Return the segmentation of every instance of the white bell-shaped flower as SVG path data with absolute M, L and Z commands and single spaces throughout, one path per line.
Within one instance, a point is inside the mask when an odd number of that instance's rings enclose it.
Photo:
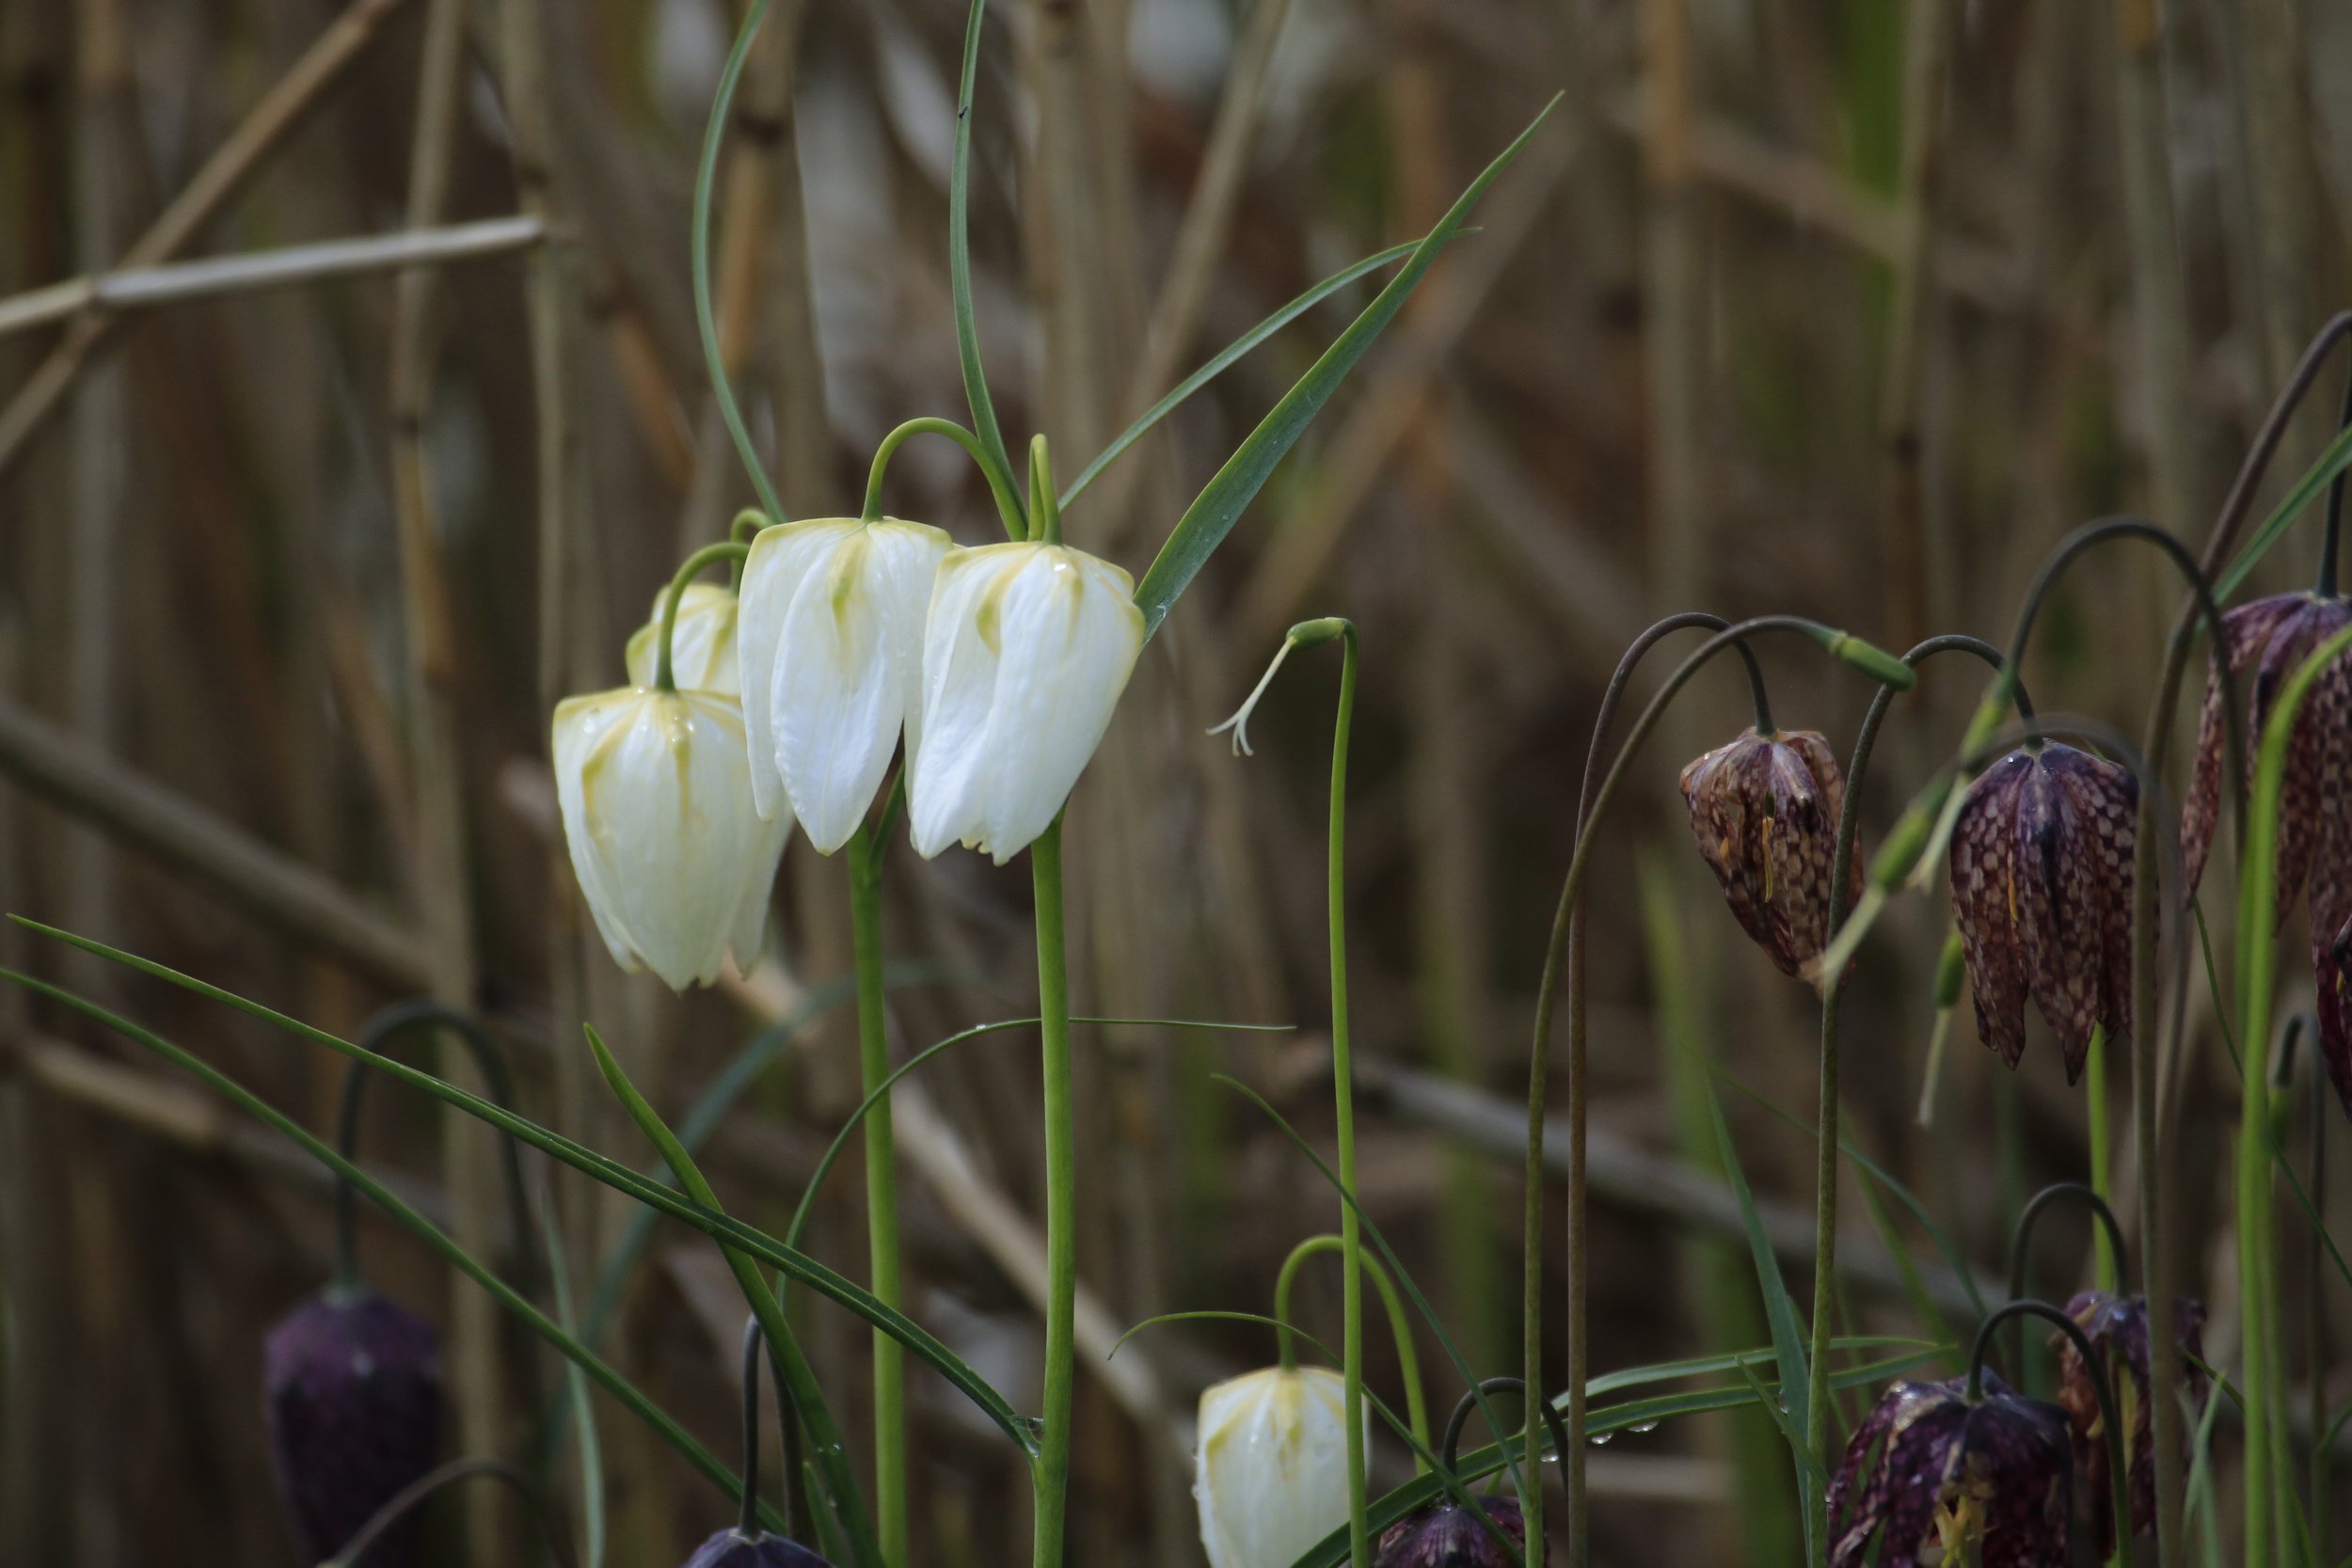
M 552 749 L 561 816 L 573 868 L 590 911 L 615 961 L 628 972 L 648 967 L 674 990 L 713 982 L 729 954 L 747 971 L 758 953 L 774 873 L 791 825 L 787 815 L 764 822 L 754 809 L 741 706 L 735 698 L 706 691 L 637 687 L 567 699 L 554 710 Z
M 1143 641 L 1143 618 L 1126 571 L 1076 548 L 1040 543 L 1010 543 L 951 550 L 942 561 L 931 594 L 923 642 L 920 742 L 911 747 L 910 818 L 914 847 L 927 858 L 958 842 L 1006 862 L 1050 826 L 1105 731 Z
M 756 534 L 742 577 L 739 643 L 755 803 L 766 816 L 786 798 L 815 848 L 830 854 L 850 839 L 869 808 L 903 727 L 911 753 L 921 724 L 921 654 L 924 620 L 938 562 L 950 549 L 949 536 L 934 527 L 894 519 L 824 518 L 771 526 Z
M 679 689 L 713 691 L 735 697 L 740 693 L 737 650 L 739 602 L 736 591 L 712 583 L 691 583 L 681 597 L 673 638 L 673 682 Z M 628 673 L 633 686 L 650 688 L 656 684 L 663 609 L 669 590 L 666 586 L 656 594 L 648 622 L 629 637 L 625 653 Z
M 1195 1486 L 1202 1540 L 1211 1568 L 1287 1568 L 1302 1552 L 1347 1522 L 1349 1503 L 1344 1381 L 1339 1372 L 1324 1368 L 1267 1368 L 1214 1386 L 1201 1395 L 1199 1409 Z

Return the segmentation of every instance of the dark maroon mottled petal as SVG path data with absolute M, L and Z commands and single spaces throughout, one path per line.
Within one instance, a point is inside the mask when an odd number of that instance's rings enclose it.
M 2017 935 L 2018 916 L 2013 862 L 2018 795 L 2034 764 L 2028 754 L 2020 751 L 2005 757 L 1969 784 L 1955 822 L 1950 847 L 1950 883 L 1953 907 L 1981 1037 L 2012 1069 L 2021 1059 L 2025 1042 L 2024 1010 L 2027 989 L 2025 958 Z
M 316 1562 L 333 1556 L 384 1504 L 429 1471 L 437 1458 L 441 1396 L 435 1336 L 430 1326 L 410 1311 L 373 1291 L 326 1291 L 302 1302 L 268 1332 L 263 1348 L 265 1415 L 276 1474 L 303 1560 Z M 416 1558 L 414 1521 L 403 1521 L 369 1550 L 363 1568 L 400 1568 Z
M 2319 1051 L 2347 1116 L 2352 1116 L 2352 921 L 2348 921 L 2332 940 L 2314 943 L 2313 959 L 2318 996 Z
M 1506 1568 L 1511 1560 L 1472 1512 L 1448 1499 L 1428 1506 L 1389 1527 L 1378 1538 L 1374 1552 L 1375 1568 Z M 1526 1542 L 1524 1522 L 1518 1500 L 1505 1496 L 1481 1498 L 1481 1505 L 1497 1530 L 1523 1551 Z M 1537 1560 L 1548 1563 L 1548 1544 Z
M 2300 734 L 2312 737 L 2317 785 L 2315 841 L 2308 885 L 2310 929 L 2314 941 L 2331 937 L 2352 920 L 2352 653 L 2330 663 L 2308 692 L 2302 708 Z
M 2079 1078 L 2106 985 L 2102 939 L 2104 920 L 2096 896 L 2092 864 L 2084 848 L 2085 830 L 2070 799 L 2058 785 L 2047 757 L 2065 749 L 2053 744 L 2035 756 L 2019 788 L 2012 853 L 2014 897 L 2018 935 L 2030 993 L 2061 1041 L 2070 1083 Z
M 1829 1568 L 1852 1568 L 1865 1560 L 1873 1538 L 1883 1540 L 1878 1557 L 1879 1568 L 1915 1568 L 1922 1548 L 1933 1540 L 1942 1481 L 1969 1412 L 1958 1382 L 1932 1384 L 1902 1382 L 1889 1389 L 1849 1449 L 1844 1468 L 1858 1468 L 1867 1456 L 1865 1434 L 1884 1436 L 1861 1494 L 1834 1492 Z M 1850 1499 L 1851 1511 L 1840 1528 L 1841 1504 Z
M 2098 911 L 2101 974 L 2099 1018 L 2112 1048 L 2127 1046 L 2131 1031 L 2131 932 L 2138 799 L 2137 783 L 2127 768 L 2077 750 L 2053 745 L 2044 750 L 2042 762 L 2070 802 L 2080 832 L 2080 852 L 2090 863 Z
M 1981 1531 L 1984 1568 L 2068 1568 L 2066 1530 L 2072 1506 L 2073 1452 L 2067 1415 L 2060 1407 L 2017 1396 L 1987 1374 L 1985 1400 L 1970 1411 L 1947 1476 L 1946 1507 L 1956 1510 L 1964 1500 L 1973 1510 L 1972 1523 Z
M 1679 779 L 1700 851 L 1715 873 L 1736 920 L 1787 974 L 1797 976 L 1828 942 L 1830 875 L 1834 859 L 1836 816 L 1843 799 L 1842 778 L 1822 736 L 1808 731 L 1762 736 L 1753 732 L 1692 762 Z M 1859 860 L 1851 874 L 1858 897 Z
M 686 1562 L 685 1568 L 832 1568 L 828 1562 L 813 1551 L 788 1540 L 764 1533 L 755 1537 L 743 1536 L 732 1528 L 711 1535 Z
M 2222 728 L 2225 713 L 2219 683 L 2209 673 L 2201 717 L 2192 780 L 2183 810 L 2181 836 L 2185 885 L 2192 895 L 2200 884 L 2219 817 L 2221 771 L 2225 755 Z M 2242 673 L 2268 642 L 2280 621 L 2296 613 L 2309 596 L 2292 593 L 2253 601 L 2223 613 L 2228 668 L 2233 674 Z M 2249 741 L 2247 753 L 2249 768 L 2253 750 Z

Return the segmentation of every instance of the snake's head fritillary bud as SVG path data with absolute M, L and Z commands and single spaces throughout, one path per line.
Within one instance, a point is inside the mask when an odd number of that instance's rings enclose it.
M 896 519 L 821 518 L 771 526 L 757 533 L 743 569 L 740 642 L 755 803 L 765 819 L 787 799 L 815 848 L 828 854 L 844 845 L 863 821 L 903 731 L 913 752 L 923 723 L 921 669 L 925 619 L 939 562 L 952 545 L 944 531 Z
M 739 596 L 734 590 L 713 583 L 691 583 L 681 595 L 672 641 L 673 680 L 678 689 L 706 690 L 737 697 L 740 689 L 738 655 Z M 624 655 L 630 683 L 650 688 L 656 681 L 663 611 L 669 591 L 666 585 L 655 596 L 648 621 L 629 637 Z
M 730 1527 L 709 1537 L 688 1560 L 683 1568 L 832 1568 L 831 1564 L 817 1553 L 787 1539 L 763 1532 L 755 1536 L 746 1535 Z
M 919 737 L 911 734 L 909 816 L 914 847 L 926 859 L 959 842 L 1004 863 L 1050 827 L 1105 731 L 1143 643 L 1143 619 L 1127 572 L 1086 552 L 1056 544 L 1010 543 L 949 550 L 940 563 L 927 611 L 923 645 Z
M 1391 1526 L 1378 1538 L 1374 1554 L 1375 1568 L 1510 1568 L 1512 1558 L 1470 1510 L 1448 1498 L 1430 1505 Z M 1525 1523 L 1518 1501 L 1506 1496 L 1482 1498 L 1480 1505 L 1494 1528 L 1523 1554 L 1526 1543 Z M 1548 1561 L 1548 1547 L 1536 1559 L 1537 1567 Z
M 2025 1048 L 2024 1001 L 2030 995 L 2061 1041 L 2070 1084 L 2081 1074 L 2094 1028 L 2103 1025 L 2113 1049 L 2128 1040 L 2131 1021 L 2129 974 L 2137 784 L 2128 770 L 2074 748 L 2052 742 L 2009 753 L 1971 784 L 1960 806 L 1951 844 L 1950 887 L 1981 1037 L 2014 1069 Z
M 2319 1048 L 2328 1074 L 2347 1115 L 2352 1117 L 2352 918 L 2348 920 L 2330 941 L 2314 942 L 2313 957 L 2317 986 Z
M 589 910 L 615 961 L 625 970 L 650 969 L 674 990 L 715 981 L 729 954 L 745 970 L 757 956 L 775 871 L 791 823 L 787 814 L 764 823 L 755 812 L 741 708 L 735 698 L 707 691 L 631 688 L 565 700 L 554 710 L 552 746 L 560 811 L 571 863 Z
M 1823 736 L 1814 732 L 1750 732 L 1685 767 L 1679 779 L 1700 851 L 1715 873 L 1737 921 L 1788 975 L 1799 976 L 1829 942 L 1830 896 L 1837 822 L 1844 797 L 1844 780 Z M 1851 863 L 1845 903 L 1850 911 L 1860 898 L 1862 880 L 1859 856 Z
M 2071 1510 L 2072 1461 L 2067 1412 L 2058 1406 L 2018 1396 L 1989 1371 L 1983 1375 L 1983 1398 L 1972 1404 L 1960 1379 L 1946 1383 L 1897 1382 L 1851 1437 L 1829 1495 L 1829 1568 L 1856 1568 L 1879 1540 L 1878 1568 L 1919 1568 L 1980 1560 L 1992 1568 L 2068 1568 L 2067 1528 Z
M 2065 1311 L 2082 1329 L 2100 1358 L 2119 1403 L 2119 1418 L 2126 1428 L 2132 1526 L 2136 1536 L 2154 1530 L 2155 1465 L 2152 1414 L 2150 1331 L 2145 1298 L 2092 1291 L 2076 1294 Z M 2058 1350 L 2060 1372 L 2058 1401 L 2069 1416 L 2074 1438 L 2079 1484 L 2084 1488 L 2102 1558 L 2113 1556 L 2116 1533 L 2107 1448 L 2094 1382 L 2069 1335 L 2058 1334 L 2050 1341 Z M 2185 1299 L 2176 1305 L 2176 1337 L 2185 1355 L 2201 1361 L 2202 1306 Z M 2201 1390 L 2201 1377 L 2192 1370 L 2187 1375 L 2193 1398 Z
M 270 1329 L 263 1345 L 264 1409 L 275 1473 L 303 1561 L 324 1561 L 342 1547 L 389 1500 L 428 1473 L 437 1460 L 442 1399 L 435 1334 L 425 1321 L 375 1291 L 328 1290 L 304 1301 Z M 363 1568 L 405 1568 L 416 1556 L 413 1523 L 404 1520 L 369 1550 Z
M 1344 1382 L 1338 1372 L 1324 1368 L 1268 1368 L 1215 1386 L 1203 1392 L 1199 1406 L 1195 1486 L 1202 1540 L 1211 1568 L 1287 1568 L 1301 1553 L 1347 1521 L 1348 1500 Z

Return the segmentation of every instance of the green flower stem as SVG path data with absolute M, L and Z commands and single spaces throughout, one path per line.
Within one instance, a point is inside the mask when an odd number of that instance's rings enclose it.
M 888 466 L 899 446 L 914 436 L 927 434 L 951 438 L 972 457 L 987 483 L 1007 531 L 1025 530 L 1022 510 L 1011 485 L 1010 475 L 999 469 L 986 448 L 968 428 L 949 419 L 927 416 L 904 421 L 887 434 L 878 447 L 871 465 L 861 514 L 862 520 L 870 522 L 882 517 L 881 498 Z
M 686 587 L 707 567 L 721 559 L 739 563 L 748 556 L 748 546 L 731 540 L 706 546 L 688 556 L 675 572 L 664 596 L 655 688 L 663 692 L 676 691 L 673 667 L 673 646 L 675 627 L 679 603 Z
M 2095 1350 L 2082 1327 L 2058 1308 L 2038 1299 L 2010 1302 L 1989 1315 L 1979 1329 L 1968 1362 L 1964 1397 L 1972 1406 L 1983 1398 L 1982 1378 L 1985 1356 L 2000 1325 L 2013 1319 L 2027 1316 L 2039 1317 L 2055 1325 L 2071 1340 L 2092 1386 L 2105 1433 L 2118 1544 L 2114 1561 L 2123 1568 L 2132 1568 L 2133 1539 L 2129 1457 L 2126 1437 L 2106 1360 Z
M 1565 975 L 1570 1000 L 1568 1116 L 1570 1128 L 1569 1212 L 1568 1409 L 1564 1467 L 1569 1514 L 1570 1568 L 1587 1568 L 1591 1558 L 1585 1504 L 1588 1307 L 1585 1155 L 1587 1099 L 1584 959 L 1580 904 L 1597 828 L 1632 757 L 1674 696 L 1716 653 L 1766 630 L 1794 632 L 1827 645 L 1835 630 L 1798 616 L 1764 616 L 1729 626 L 1705 612 L 1685 612 L 1659 622 L 1634 640 L 1613 676 L 1597 715 L 1578 812 L 1578 835 L 1553 921 L 1539 985 L 1529 1062 L 1523 1245 L 1523 1379 L 1530 1388 L 1544 1388 L 1541 1361 L 1543 1154 L 1549 1044 L 1561 982 Z M 1701 626 L 1721 628 L 1673 672 L 1641 714 L 1597 786 L 1594 780 L 1607 729 L 1636 663 L 1658 640 L 1677 630 Z M 1529 1540 L 1542 1541 L 1543 1488 L 1531 1484 L 1522 1493 Z
M 863 823 L 847 845 L 857 993 L 861 1078 L 865 1094 L 875 1095 L 890 1072 L 883 1005 L 883 970 L 881 944 L 881 853 Z M 905 1431 L 902 1348 L 878 1328 L 872 1335 L 875 1509 L 883 1557 L 890 1568 L 905 1568 L 908 1561 L 909 1457 Z M 887 1306 L 899 1307 L 902 1294 L 894 1132 L 889 1097 L 884 1092 L 864 1119 L 870 1291 Z
M 730 1470 L 630 1382 L 373 1177 L 231 1077 L 148 1029 L 63 988 L 16 971 L 0 969 L 0 980 L 20 985 L 110 1029 L 183 1070 L 232 1104 L 284 1137 L 366 1197 L 477 1285 L 639 1418 L 731 1499 L 740 1497 L 741 1482 Z M 396 1076 L 430 1077 L 384 1057 L 374 1062 Z
M 2095 1025 L 2088 1048 L 2086 1083 L 2088 1155 L 2091 1187 L 2104 1203 L 2113 1203 L 2112 1143 L 2108 1107 L 2107 1042 L 2104 1024 Z M 2096 1235 L 2094 1281 L 2099 1290 L 2111 1292 L 2117 1291 L 2121 1266 L 2121 1249 L 2105 1227 Z
M 972 127 L 980 42 L 987 0 L 971 0 L 967 13 L 960 76 L 949 182 L 948 242 L 951 299 L 961 374 L 977 438 L 990 456 L 992 467 L 1009 479 L 1012 471 L 982 364 L 972 287 L 969 239 L 969 196 Z M 1017 542 L 1027 536 L 1027 529 L 1007 518 L 1008 539 Z
M 856 1568 L 882 1568 L 880 1543 L 858 1493 L 846 1445 L 833 1421 L 813 1370 L 800 1349 L 779 1301 L 747 1252 L 722 1243 L 722 1251 L 766 1339 L 777 1386 L 791 1402 L 809 1441 L 811 1456 L 824 1482 L 832 1511 L 849 1540 Z M 592 1025 L 584 1030 L 605 1079 L 647 1139 L 654 1143 L 690 1199 L 716 1212 L 723 1212 L 716 1195 L 684 1146 L 635 1087 Z
M 1406 1387 L 1407 1422 L 1417 1448 L 1426 1450 L 1431 1443 L 1422 1379 L 1409 1318 L 1391 1277 L 1375 1256 L 1360 1254 L 1359 1264 L 1380 1295 L 1391 1328 L 1402 1380 Z M 1291 1250 L 1278 1275 L 1274 1296 L 1280 1366 L 1289 1370 L 1296 1366 L 1295 1332 L 1292 1329 L 1289 1305 L 1294 1280 L 1301 1266 L 1310 1257 L 1343 1249 L 1343 1237 L 1327 1233 L 1306 1238 Z M 1425 1473 L 1429 1466 L 1417 1453 L 1416 1473 Z
M 1818 1462 L 1829 1469 L 1836 1458 L 1828 1351 L 1835 1314 L 1836 1227 L 1839 1169 L 1840 1066 L 1840 1013 L 1845 964 L 1822 972 L 1817 1140 L 1815 1272 L 1810 1327 L 1806 1439 Z M 1859 828 L 1859 810 L 1879 731 L 1897 688 L 1883 684 L 1873 693 L 1848 766 L 1833 855 L 1827 929 L 1836 931 L 1848 912 L 1845 906 Z M 1901 657 L 1904 669 L 1913 669 L 1938 653 L 1969 653 L 2000 670 L 2000 653 L 1979 638 L 1949 633 L 1923 641 Z M 1823 1539 L 1826 1499 L 1808 1493 L 1805 1505 L 1815 1517 L 1811 1539 Z M 2021 682 L 2011 682 L 2011 698 L 2020 715 L 2030 723 L 2034 710 Z
M 1030 447 L 1030 504 L 1028 521 L 1028 537 L 1033 541 L 1058 546 L 1063 541 L 1060 510 L 1056 496 L 1046 438 L 1042 433 L 1033 436 Z
M 452 1461 L 427 1473 L 388 1500 L 322 1568 L 347 1568 L 365 1560 L 370 1550 L 389 1532 L 437 1494 L 465 1481 L 480 1479 L 495 1480 L 516 1493 L 538 1528 L 539 1534 L 557 1568 L 574 1568 L 575 1560 L 566 1540 L 536 1490 L 519 1471 L 499 1460 L 480 1457 Z
M 764 508 L 777 522 L 790 519 L 762 465 L 730 384 L 721 348 L 713 299 L 709 249 L 713 201 L 719 156 L 728 117 L 754 40 L 768 10 L 769 0 L 752 0 L 723 68 L 700 152 L 693 189 L 691 226 L 691 275 L 698 332 L 707 370 L 721 416 Z M 667 670 L 665 636 L 663 670 Z
M 1048 1294 L 1046 1314 L 1041 1441 L 1034 1471 L 1035 1509 L 1034 1568 L 1059 1568 L 1063 1555 L 1071 1454 L 1074 1377 L 1075 1232 L 1075 1143 L 1059 816 L 1031 846 L 1039 984 L 1043 1099 Z
M 2251 806 L 2248 811 L 2241 860 L 2236 989 L 2240 1016 L 2242 1105 L 2236 1165 L 2240 1288 L 2244 1307 L 2243 1383 L 2249 1405 L 2245 1441 L 2246 1563 L 2272 1562 L 2274 1532 L 2282 1514 L 2281 1493 L 2292 1509 L 2289 1454 L 2279 1439 L 2284 1419 L 2277 1397 L 2281 1359 L 2270 1174 L 2271 1136 L 2268 1071 L 2256 1044 L 2270 1038 L 2276 938 L 2277 862 L 2286 755 L 2302 702 L 2323 670 L 2352 644 L 2352 627 L 2326 641 L 2294 673 L 2277 694 L 2260 739 Z

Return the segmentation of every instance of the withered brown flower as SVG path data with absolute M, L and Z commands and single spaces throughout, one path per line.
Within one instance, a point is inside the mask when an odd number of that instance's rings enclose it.
M 2352 651 L 2328 664 L 2300 705 L 2289 747 L 2280 811 L 2276 918 L 2282 927 L 2297 895 L 2308 887 L 2309 929 L 2320 1000 L 2321 1051 L 2348 1113 L 2352 1113 L 2352 1004 L 2342 997 L 2344 972 L 2336 944 L 2352 918 Z M 2253 670 L 2244 752 L 2250 771 L 2262 733 L 2280 689 L 2319 645 L 2352 623 L 2352 601 L 2307 592 L 2257 599 L 2223 614 L 2228 666 L 2233 673 Z M 2182 843 L 2186 886 L 2194 893 L 2210 852 L 2219 810 L 2225 713 L 2219 683 L 2209 675 L 2191 785 L 2183 812 Z
M 1823 736 L 1814 731 L 1759 733 L 1752 729 L 1738 739 L 1703 755 L 1685 767 L 1679 778 L 1698 847 L 1716 875 L 1736 920 L 1787 974 L 1798 977 L 1830 940 L 1830 893 L 1836 827 L 1844 798 L 1844 780 Z M 1858 853 L 1852 861 L 1845 901 L 1849 910 L 1861 894 L 1862 869 Z
M 1971 1403 L 1963 1381 L 1895 1383 L 1855 1432 L 1829 1493 L 1828 1568 L 1857 1568 L 1878 1540 L 1878 1568 L 1909 1568 L 1979 1560 L 1987 1568 L 2066 1568 L 2073 1468 L 2067 1415 L 2058 1406 L 2018 1396 L 1988 1370 L 1983 1377 L 1983 1398 Z
M 1951 838 L 1951 894 L 1981 1037 L 2014 1069 L 2025 1045 L 2024 1005 L 2029 994 L 2061 1040 L 2070 1084 L 2080 1078 L 2095 1026 L 2119 1047 L 2128 1038 L 2130 1026 L 2130 935 L 2137 784 L 2126 769 L 2072 747 L 2046 741 L 2010 752 L 1975 780 L 1964 794 Z
M 2090 1291 L 2078 1293 L 2067 1304 L 2066 1315 L 2081 1327 L 2100 1359 L 2119 1404 L 2118 1419 L 2126 1429 L 2132 1528 L 2136 1537 L 2154 1530 L 2155 1481 L 2149 1323 L 2145 1298 Z M 2060 1383 L 2058 1399 L 2071 1421 L 2078 1471 L 2103 1560 L 2114 1555 L 2116 1533 L 2109 1458 L 2094 1381 L 2070 1336 L 2060 1333 L 2051 1338 L 2059 1354 Z M 2202 1304 L 2183 1299 L 2175 1308 L 2175 1334 L 2185 1354 L 2201 1361 Z M 2187 1377 L 2193 1398 L 2201 1391 L 2201 1379 L 2192 1369 Z

